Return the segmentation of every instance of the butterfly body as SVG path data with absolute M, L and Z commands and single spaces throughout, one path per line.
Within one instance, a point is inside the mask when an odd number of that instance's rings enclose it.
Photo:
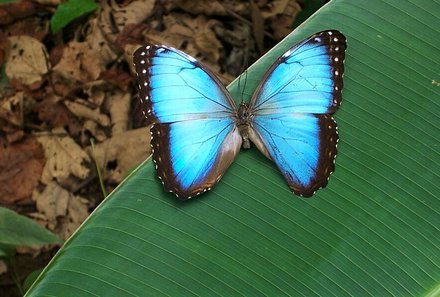
M 149 45 L 136 51 L 134 55 L 134 62 L 138 77 L 141 100 L 145 107 L 146 115 L 154 124 L 151 130 L 152 152 L 158 175 L 166 189 L 182 199 L 187 199 L 211 189 L 219 180 L 231 164 L 241 148 L 251 148 L 251 141 L 265 156 L 274 161 L 293 192 L 302 196 L 311 196 L 318 189 L 326 185 L 329 176 L 333 171 L 338 137 L 336 124 L 331 115 L 341 103 L 343 64 L 346 45 L 344 36 L 338 31 L 330 30 L 317 33 L 291 48 L 270 67 L 249 103 L 243 102 L 237 107 L 226 89 L 212 73 L 193 58 L 178 50 L 169 47 Z

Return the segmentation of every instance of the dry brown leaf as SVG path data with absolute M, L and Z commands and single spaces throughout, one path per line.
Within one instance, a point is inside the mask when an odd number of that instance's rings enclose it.
M 270 4 L 262 11 L 262 15 L 265 19 L 281 14 L 288 14 L 289 12 L 289 6 L 295 5 L 295 6 L 299 5 L 295 2 L 297 1 L 285 0 L 274 0 L 267 4 Z
M 262 11 L 262 16 L 268 20 L 273 31 L 273 38 L 276 40 L 280 40 L 289 34 L 292 30 L 292 25 L 297 14 L 301 11 L 301 7 L 297 1 L 283 0 L 276 0 L 271 3 L 271 10 Z
M 23 123 L 23 100 L 24 96 L 23 92 L 17 92 L 14 96 L 7 98 L 0 102 L 0 119 L 2 119 L 13 125 L 21 127 Z
M 3 3 L 0 7 L 0 24 L 3 25 L 13 22 L 16 20 L 24 18 L 34 14 L 36 9 L 35 8 L 35 4 L 30 1 L 25 0 L 17 2 L 9 3 Z
M 182 24 L 188 19 L 193 19 L 188 17 L 188 15 L 179 13 L 174 13 L 171 15 L 165 15 L 163 19 L 165 29 L 161 32 L 156 32 L 154 41 L 157 38 L 164 41 L 158 43 L 165 44 L 170 44 L 176 47 L 180 48 L 182 44 L 188 42 L 188 40 L 191 40 L 194 35 L 193 29 L 189 26 Z
M 139 164 L 146 159 L 150 152 L 150 136 L 149 127 L 132 130 L 117 135 L 95 146 L 94 156 L 102 169 L 105 177 L 115 182 L 120 182 L 128 171 Z M 115 169 L 108 172 L 105 171 L 109 162 L 116 162 L 117 165 Z M 92 155 L 91 147 L 87 147 L 87 151 Z
M 120 6 L 117 1 L 111 1 L 111 8 L 114 20 L 114 22 L 118 28 L 120 33 L 124 28 L 127 24 L 137 24 L 142 22 L 150 16 L 152 15 L 154 7 L 156 1 L 152 0 L 136 0 L 138 1 L 133 1 L 123 6 Z
M 105 126 L 105 127 L 110 125 L 110 120 L 108 116 L 104 114 L 101 113 L 99 108 L 92 109 L 81 103 L 81 100 L 77 100 L 77 102 L 71 101 L 66 101 L 68 100 L 64 101 L 65 106 L 74 114 L 78 117 L 95 121 L 101 125 L 101 126 Z
M 36 204 L 37 210 L 44 215 L 48 222 L 54 226 L 51 229 L 56 225 L 58 216 L 59 217 L 67 215 L 67 210 L 70 193 L 58 185 L 56 182 L 52 181 L 53 182 L 48 183 L 42 193 L 41 193 L 34 189 L 32 197 Z
M 112 135 L 116 135 L 126 131 L 128 124 L 128 117 L 130 108 L 131 98 L 131 93 L 125 93 L 121 91 L 116 91 L 109 96 L 107 102 L 106 106 L 110 113 L 112 125 Z
M 36 203 L 38 213 L 31 215 L 38 220 L 40 224 L 55 232 L 65 241 L 80 225 L 87 217 L 89 214 L 89 204 L 88 200 L 78 196 L 76 196 L 66 190 L 53 181 L 46 186 L 42 192 L 34 191 L 33 194 L 33 198 Z
M 63 104 L 59 102 L 60 98 L 56 96 L 50 96 L 36 105 L 34 108 L 34 112 L 38 113 L 38 118 L 42 121 L 46 123 L 49 127 L 53 128 L 69 126 L 69 131 L 73 130 L 71 126 L 75 125 L 75 118 L 71 116 L 68 110 Z
M 71 195 L 69 201 L 68 206 L 67 215 L 64 220 L 62 220 L 60 231 L 58 233 L 63 240 L 67 240 L 86 219 L 89 214 L 89 207 L 90 205 L 88 200 L 79 196 L 75 196 Z
M 14 22 L 7 27 L 7 32 L 8 36 L 16 36 L 25 35 L 36 39 L 44 43 L 45 39 L 49 33 L 49 24 L 46 22 L 44 17 L 31 16 Z
M 96 122 L 90 120 L 86 120 L 83 125 L 83 132 L 87 131 L 88 132 L 99 142 L 100 142 L 104 141 L 107 137 L 103 130 L 99 128 Z M 84 133 L 82 133 L 83 137 L 82 139 L 82 143 L 88 143 L 90 142 L 90 138 Z
M 112 44 L 113 40 L 103 31 L 103 24 L 98 18 L 94 18 L 89 21 L 89 31 L 87 34 L 85 42 L 89 45 L 90 49 L 95 53 L 97 57 L 100 61 L 100 64 L 104 66 L 113 61 L 118 57 Z M 105 70 L 105 66 L 103 68 L 101 72 Z M 103 9 L 101 9 L 101 14 Z
M 0 203 L 11 204 L 20 201 L 30 199 L 32 194 L 33 189 L 37 186 L 42 174 L 43 168 L 45 161 L 43 149 L 35 139 L 31 138 L 19 143 L 6 147 L 0 146 Z
M 131 73 L 134 74 L 136 73 L 134 68 L 133 61 L 133 54 L 140 46 L 141 45 L 127 44 L 124 48 L 124 58 L 128 65 L 129 65 Z
M 31 85 L 42 82 L 43 77 L 48 71 L 48 62 L 47 57 L 48 57 L 45 46 L 40 42 L 38 40 L 28 36 L 13 36 L 8 38 L 9 42 L 8 58 L 7 59 L 5 73 L 10 80 L 15 79 L 24 85 Z
M 110 40 L 103 30 L 106 26 L 96 18 L 89 20 L 87 26 L 87 35 L 84 42 L 71 41 L 65 49 L 59 62 L 54 68 L 54 72 L 59 81 L 65 81 L 65 84 L 71 85 L 76 81 L 84 83 L 92 82 L 98 79 L 102 73 L 107 70 L 107 65 L 115 60 L 118 56 L 109 41 Z
M 47 184 L 55 179 L 62 184 L 65 183 L 70 174 L 71 174 L 81 179 L 87 178 L 90 170 L 82 163 L 90 162 L 90 159 L 86 152 L 70 137 L 66 133 L 61 127 L 52 131 L 53 134 L 42 135 L 37 137 L 38 141 L 43 145 L 47 161 L 44 167 L 41 182 Z
M 210 63 L 217 65 L 220 57 L 220 52 L 223 47 L 220 41 L 218 40 L 214 30 L 214 27 L 221 24 L 217 21 L 212 19 L 208 20 L 202 16 L 198 16 L 190 26 L 192 27 L 195 34 L 194 39 L 195 45 L 199 51 Z
M 109 83 L 104 80 L 99 80 L 95 81 L 92 81 L 84 85 L 83 88 L 84 93 L 88 96 L 87 101 L 95 105 L 96 106 L 101 106 L 105 99 L 106 93 L 106 91 L 109 87 Z
M 117 1 L 109 0 L 102 2 L 100 14 L 98 18 L 98 23 L 102 33 L 105 38 L 115 44 L 120 34 L 130 24 L 140 24 L 153 13 L 155 2 L 154 0 L 141 0 L 128 2 L 128 5 L 125 1 L 124 5 L 120 5 Z
M 264 40 L 264 21 L 263 17 L 259 8 L 252 0 L 250 4 L 251 6 L 252 26 L 254 38 L 255 38 L 255 42 L 260 53 L 262 53 L 264 49 L 263 50 Z
M 208 6 L 206 1 L 200 0 L 180 0 L 178 1 L 170 1 L 166 4 L 171 6 L 167 8 L 169 10 L 173 9 L 177 7 L 185 11 L 194 15 L 198 14 L 213 15 L 218 15 L 222 16 L 226 15 L 226 10 L 222 3 L 218 1 L 210 1 Z
M 220 69 L 220 65 L 218 63 L 220 56 L 220 52 L 223 48 L 215 33 L 215 28 L 221 25 L 217 20 L 208 19 L 201 15 L 194 19 L 185 14 L 174 13 L 170 15 L 164 16 L 164 24 L 165 30 L 160 32 L 152 29 L 145 32 L 147 40 L 157 44 L 165 44 L 177 48 L 181 48 L 183 44 L 187 45 L 185 52 L 198 59 L 208 66 L 212 70 L 217 73 Z
M 99 51 L 94 50 L 90 45 L 85 42 L 80 42 L 72 41 L 64 49 L 62 57 L 58 64 L 52 69 L 57 80 L 65 80 L 67 84 L 71 85 L 78 81 L 84 83 L 96 80 L 99 76 L 101 72 L 105 67 L 101 60 Z

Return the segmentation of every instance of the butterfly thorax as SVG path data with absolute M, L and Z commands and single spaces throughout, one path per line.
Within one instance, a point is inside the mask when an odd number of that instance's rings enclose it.
M 249 131 L 250 123 L 252 115 L 250 111 L 249 110 L 249 105 L 246 103 L 242 102 L 239 106 L 237 114 L 238 115 L 237 122 L 237 126 L 242 137 L 243 141 L 242 147 L 246 149 L 250 148 Z

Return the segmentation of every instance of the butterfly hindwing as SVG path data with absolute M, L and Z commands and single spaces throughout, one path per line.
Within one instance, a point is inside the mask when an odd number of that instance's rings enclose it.
M 253 124 L 253 128 L 259 139 L 252 139 L 259 149 L 267 154 L 277 165 L 280 171 L 284 176 L 292 191 L 296 194 L 306 197 L 312 196 L 315 191 L 327 184 L 327 179 L 334 169 L 334 159 L 336 155 L 336 148 L 338 137 L 336 124 L 330 115 L 321 115 L 298 113 L 291 115 L 266 115 L 258 117 Z
M 341 93 L 343 85 L 342 81 L 346 44 L 345 38 L 339 31 L 331 30 L 317 33 L 297 45 L 280 57 L 267 72 L 251 100 L 250 107 L 253 116 L 250 135 L 251 139 L 261 151 L 275 162 L 294 193 L 307 197 L 313 195 L 315 191 L 322 187 L 326 186 L 328 178 L 334 169 L 334 161 L 337 151 L 338 136 L 336 123 L 331 116 L 339 106 L 342 98 Z
M 138 78 L 141 99 L 147 117 L 151 119 L 154 124 L 151 130 L 151 142 L 153 159 L 156 165 L 158 175 L 164 185 L 165 189 L 172 192 L 181 199 L 187 199 L 210 189 L 221 177 L 234 159 L 240 148 L 242 140 L 233 118 L 236 113 L 234 103 L 224 87 L 212 73 L 191 57 L 178 50 L 162 46 L 148 45 L 137 50 L 134 54 L 134 63 Z
M 178 198 L 187 199 L 211 189 L 218 181 L 233 161 L 241 146 L 242 139 L 235 124 L 231 119 L 204 119 L 160 124 L 156 124 L 151 128 L 153 159 L 157 167 L 157 174 L 162 181 L 166 190 L 174 193 Z

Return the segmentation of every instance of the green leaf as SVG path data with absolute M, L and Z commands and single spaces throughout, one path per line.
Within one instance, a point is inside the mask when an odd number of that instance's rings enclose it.
M 51 29 L 53 33 L 56 33 L 67 25 L 72 21 L 85 14 L 93 11 L 97 9 L 98 5 L 92 0 L 70 0 L 65 3 L 60 4 L 52 17 L 51 22 Z
M 7 259 L 12 257 L 15 255 L 15 251 L 16 247 L 13 245 L 0 244 L 0 259 Z
M 42 244 L 59 243 L 60 241 L 57 236 L 46 229 L 40 226 L 30 219 L 6 208 L 0 206 L 0 245 L 25 246 L 30 246 L 36 244 Z
M 40 275 L 43 270 L 43 268 L 41 268 L 31 272 L 26 278 L 23 284 L 23 290 L 26 291 L 28 290 L 35 281 L 39 275 Z
M 217 186 L 211 191 L 187 202 L 181 202 L 163 191 L 151 162 L 147 161 L 131 174 L 100 206 L 58 253 L 29 291 L 27 296 L 192 296 L 432 296 L 440 294 L 440 197 L 439 192 L 440 136 L 440 70 L 440 2 L 430 0 L 376 0 L 366 1 L 334 0 L 315 14 L 291 35 L 249 69 L 245 97 L 249 97 L 269 65 L 296 42 L 315 32 L 326 29 L 338 29 L 347 36 L 348 43 L 343 104 L 335 116 L 339 126 L 340 143 L 335 172 L 330 179 L 329 185 L 310 199 L 302 199 L 291 194 L 281 175 L 272 163 L 254 149 L 242 152 Z M 229 87 L 239 100 L 236 81 Z

